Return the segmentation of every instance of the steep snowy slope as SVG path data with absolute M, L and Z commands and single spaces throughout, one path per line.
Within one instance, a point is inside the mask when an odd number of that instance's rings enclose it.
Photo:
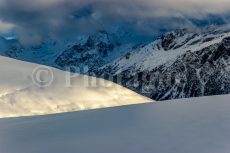
M 0 57 L 0 117 L 8 117 L 30 115 L 38 115 L 73 111 L 115 106 L 140 103 L 151 102 L 151 100 L 141 96 L 120 86 L 114 84 L 110 82 L 90 77 L 77 75 L 78 74 L 72 74 L 52 68 L 20 61 L 4 57 Z
M 96 153 L 138 153 L 142 152 L 147 153 L 229 153 L 230 149 L 230 105 L 229 101 L 230 95 L 226 96 L 220 96 L 178 100 L 156 103 L 96 110 L 47 116 L 19 118 L 11 119 L 0 119 L 0 152 L 5 153 Z
M 140 49 L 129 53 L 125 56 L 118 59 L 102 68 L 98 71 L 98 76 L 103 75 L 106 73 L 110 74 L 115 77 L 119 77 L 123 86 L 127 87 L 139 93 L 157 100 L 163 100 L 179 98 L 194 97 L 208 95 L 214 95 L 230 93 L 229 84 L 230 86 L 230 46 L 230 35 L 229 28 L 225 27 L 218 28 L 214 27 L 210 27 L 203 31 L 192 32 L 187 30 L 178 30 L 167 33 L 154 42 Z
M 226 37 L 230 36 L 230 29 L 229 31 L 225 28 L 209 27 L 203 31 L 190 31 L 187 29 L 179 29 L 165 34 L 160 38 L 152 43 L 127 54 L 123 57 L 119 58 L 106 66 L 104 67 L 111 67 L 116 69 L 112 69 L 112 73 L 117 74 L 123 71 L 133 68 L 135 69 L 135 71 L 151 70 L 156 67 L 166 63 L 166 62 L 173 61 L 179 56 L 189 51 L 193 52 L 201 50 L 205 48 L 219 43 Z

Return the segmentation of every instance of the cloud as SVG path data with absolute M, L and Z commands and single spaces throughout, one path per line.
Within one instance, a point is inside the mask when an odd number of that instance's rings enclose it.
M 216 14 L 222 17 L 229 13 L 228 12 L 230 7 L 230 0 L 202 0 L 204 1 L 196 0 L 124 0 L 49 0 L 5 0 L 1 0 L 0 7 L 0 19 L 12 24 L 15 26 L 15 30 L 19 33 L 23 41 L 37 41 L 48 35 L 55 37 L 66 36 L 70 37 L 77 34 L 82 33 L 91 32 L 100 29 L 107 28 L 116 24 L 129 23 L 133 24 L 134 27 L 146 29 L 151 29 L 162 26 L 167 27 L 182 25 L 187 24 L 191 24 L 190 18 L 202 19 L 211 14 Z M 183 23 L 179 22 L 176 21 L 183 19 Z M 169 19 L 170 22 L 165 22 Z
M 10 31 L 14 26 L 13 24 L 7 23 L 4 22 L 0 20 L 0 33 L 6 33 Z

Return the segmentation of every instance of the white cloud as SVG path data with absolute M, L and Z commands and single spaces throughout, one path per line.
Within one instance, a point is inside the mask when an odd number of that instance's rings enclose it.
M 0 33 L 6 33 L 10 31 L 10 29 L 11 31 L 14 26 L 13 24 L 7 23 L 4 22 L 0 20 Z
M 105 27 L 124 22 L 141 23 L 150 24 L 145 29 L 154 29 L 158 24 L 158 27 L 163 26 L 161 20 L 168 18 L 185 18 L 189 17 L 201 19 L 205 18 L 208 14 L 227 15 L 230 10 L 230 1 L 228 0 L 176 0 L 32 0 L 9 1 L 7 0 L 1 0 L 0 7 L 0 18 L 15 25 L 17 32 L 24 36 L 24 39 L 31 35 L 35 35 L 37 39 L 40 38 L 44 35 L 50 34 L 54 35 L 66 33 L 74 34 L 80 32 L 87 32 L 92 31 L 102 25 Z M 75 20 L 69 17 L 77 12 L 82 17 Z M 182 24 L 175 21 L 169 20 L 168 26 L 178 24 Z M 89 14 L 83 12 L 87 7 L 90 11 Z

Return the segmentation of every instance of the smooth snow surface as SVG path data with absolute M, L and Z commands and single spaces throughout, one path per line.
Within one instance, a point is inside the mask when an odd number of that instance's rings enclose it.
M 49 71 L 45 73 L 40 65 L 19 61 L 10 58 L 0 57 L 0 118 L 7 117 L 27 116 L 34 115 L 39 115 L 74 111 L 108 107 L 132 104 L 143 103 L 153 101 L 120 86 L 107 81 L 90 77 L 77 75 L 78 74 L 72 74 L 52 68 L 46 67 Z M 49 86 L 49 80 L 52 80 L 53 77 L 53 81 Z M 44 87 L 46 80 L 48 87 Z M 38 84 L 37 80 L 42 84 Z
M 155 103 L 129 106 L 97 110 L 92 110 L 88 111 L 36 117 L 29 117 L 5 119 L 0 119 L 0 152 L 3 153 L 143 153 L 230 153 L 230 110 L 229 95 L 225 96 L 209 97 L 186 99 Z

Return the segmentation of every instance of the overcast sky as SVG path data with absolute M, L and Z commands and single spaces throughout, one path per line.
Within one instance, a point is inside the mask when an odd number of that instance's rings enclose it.
M 125 22 L 131 23 L 137 27 L 147 30 L 152 29 L 158 26 L 172 27 L 180 25 L 180 22 L 171 19 L 179 18 L 182 19 L 190 18 L 205 19 L 208 15 L 212 14 L 224 16 L 228 13 L 230 6 L 230 0 L 160 0 L 31 0 L 0 0 L 0 33 L 7 33 L 13 29 L 18 33 L 20 37 L 26 41 L 28 40 L 38 40 L 47 35 L 59 36 L 65 34 L 72 33 L 89 32 Z

